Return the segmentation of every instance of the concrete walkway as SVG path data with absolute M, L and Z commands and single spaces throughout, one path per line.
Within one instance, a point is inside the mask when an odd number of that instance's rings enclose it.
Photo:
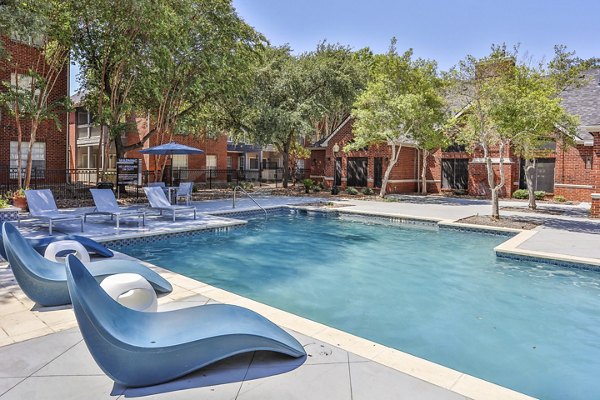
M 532 212 L 527 208 L 527 203 L 515 201 L 500 201 L 501 216 L 517 216 L 541 224 L 535 229 L 537 233 L 517 247 L 521 249 L 547 253 L 596 259 L 600 262 L 600 220 L 588 219 L 589 209 L 589 204 L 585 203 L 575 206 L 569 205 L 538 203 L 538 209 L 548 213 Z M 349 211 L 371 212 L 445 220 L 456 220 L 474 215 L 491 215 L 491 205 L 489 201 L 483 200 L 452 198 L 437 196 L 393 196 L 394 201 L 387 202 L 377 201 L 347 200 L 340 202 L 351 206 L 346 208 Z

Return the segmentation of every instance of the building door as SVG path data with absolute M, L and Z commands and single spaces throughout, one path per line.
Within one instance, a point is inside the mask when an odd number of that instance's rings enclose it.
M 534 186 L 534 191 L 544 191 L 547 193 L 554 193 L 554 187 L 555 158 L 540 158 L 535 160 Z M 525 160 L 521 159 L 521 163 L 519 185 L 520 189 L 527 189 L 527 184 L 525 176 Z
M 375 157 L 374 160 L 374 187 L 379 188 L 381 187 L 382 183 L 383 161 L 382 157 Z
M 337 157 L 335 163 L 334 182 L 334 186 L 339 186 L 341 185 L 342 165 L 342 159 L 341 157 Z
M 468 190 L 468 159 L 442 159 L 442 188 L 445 189 Z
M 352 157 L 348 158 L 347 173 L 347 185 L 357 187 L 367 187 L 367 171 L 368 159 L 364 157 Z

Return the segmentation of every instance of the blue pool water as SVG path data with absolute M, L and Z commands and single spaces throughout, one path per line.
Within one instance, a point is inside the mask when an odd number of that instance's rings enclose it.
M 600 399 L 600 273 L 497 258 L 492 249 L 507 237 L 450 230 L 381 225 L 365 219 L 357 221 L 314 215 L 291 214 L 250 222 L 246 227 L 223 233 L 211 233 L 188 238 L 173 238 L 145 245 L 134 245 L 120 249 L 126 253 L 179 273 L 293 313 L 542 399 Z

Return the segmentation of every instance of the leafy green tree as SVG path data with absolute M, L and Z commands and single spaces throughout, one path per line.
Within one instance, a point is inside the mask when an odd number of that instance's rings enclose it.
M 321 43 L 315 51 L 293 56 L 289 47 L 266 47 L 262 53 L 260 61 L 254 64 L 252 80 L 254 84 L 222 106 L 220 114 L 223 118 L 220 123 L 238 140 L 250 141 L 260 145 L 273 144 L 283 157 L 284 172 L 283 177 L 283 186 L 287 187 L 289 179 L 289 159 L 294 143 L 303 143 L 305 138 L 315 135 L 315 128 L 324 118 L 350 106 L 362 84 L 361 77 L 362 71 L 353 52 L 345 46 Z
M 353 127 L 354 141 L 345 146 L 346 150 L 360 149 L 369 145 L 380 144 L 389 145 L 391 149 L 391 156 L 383 177 L 380 197 L 385 196 L 387 184 L 391 171 L 398 161 L 403 144 L 421 143 L 422 148 L 430 148 L 437 139 L 432 139 L 440 134 L 444 116 L 444 101 L 440 91 L 443 85 L 442 79 L 438 76 L 435 62 L 421 59 L 413 59 L 412 49 L 400 55 L 396 49 L 396 41 L 394 37 L 389 50 L 386 54 L 374 56 L 369 82 L 365 90 L 356 100 L 352 113 L 355 120 Z
M 510 138 L 511 146 L 515 155 L 525 160 L 525 175 L 529 197 L 529 208 L 536 209 L 536 197 L 534 193 L 535 159 L 550 152 L 544 147 L 550 142 L 561 141 L 563 146 L 569 145 L 576 132 L 578 121 L 576 117 L 569 115 L 561 105 L 560 91 L 564 88 L 565 84 L 572 85 L 577 84 L 576 80 L 580 80 L 580 72 L 573 74 L 579 67 L 573 66 L 562 72 L 555 71 L 551 74 L 541 63 L 535 67 L 524 64 L 515 65 L 511 67 L 511 72 L 498 82 L 497 96 L 492 108 L 492 116 L 496 122 L 498 130 Z
M 122 135 L 128 128 L 127 116 L 135 109 L 132 99 L 132 92 L 135 86 L 139 85 L 145 73 L 152 67 L 147 61 L 147 55 L 154 39 L 159 38 L 171 18 L 168 8 L 169 2 L 155 2 L 148 0 L 125 0 L 117 3 L 107 0 L 67 0 L 77 19 L 77 28 L 74 34 L 73 56 L 80 66 L 81 89 L 85 94 L 85 105 L 94 113 L 101 132 L 98 160 L 103 151 L 107 160 L 111 141 Z M 105 162 L 99 179 L 101 179 L 107 167 Z M 117 148 L 118 155 L 122 156 L 121 148 Z
M 460 125 L 456 138 L 458 142 L 466 145 L 470 152 L 482 151 L 486 169 L 488 186 L 491 193 L 492 217 L 496 219 L 500 218 L 499 211 L 499 191 L 504 187 L 506 179 L 504 167 L 510 146 L 512 133 L 498 127 L 496 118 L 496 101 L 503 81 L 510 78 L 515 60 L 516 49 L 511 53 L 505 45 L 493 46 L 490 56 L 479 59 L 472 56 L 468 56 L 458 64 L 457 68 L 451 71 L 454 81 L 455 96 L 465 107 L 458 117 L 450 122 L 450 126 Z M 493 167 L 493 153 L 497 152 L 498 166 L 498 180 Z
M 224 132 L 216 127 L 211 110 L 224 99 L 236 93 L 239 88 L 248 84 L 248 64 L 257 58 L 255 50 L 262 45 L 263 38 L 238 17 L 230 3 L 226 1 L 204 1 L 199 8 L 199 1 L 180 0 L 171 20 L 159 39 L 151 46 L 148 57 L 148 63 L 153 66 L 134 90 L 133 98 L 137 108 L 143 110 L 150 110 L 152 127 L 138 142 L 117 146 L 126 151 L 141 147 L 152 136 L 161 144 L 170 141 L 174 134 L 217 136 Z M 161 171 L 166 161 L 163 156 Z
M 0 10 L 0 25 L 7 29 L 7 34 L 14 39 L 28 41 L 40 50 L 37 60 L 32 64 L 21 65 L 8 54 L 8 61 L 13 79 L 9 82 L 2 82 L 5 89 L 0 99 L 15 119 L 17 130 L 17 158 L 19 186 L 27 188 L 31 183 L 33 147 L 36 140 L 39 127 L 44 121 L 51 120 L 59 127 L 58 113 L 68 108 L 68 98 L 56 98 L 54 91 L 59 80 L 65 72 L 69 57 L 73 25 L 71 10 L 61 0 L 30 0 L 21 2 L 7 2 Z M 25 175 L 23 182 L 21 175 L 22 120 L 27 120 L 30 126 L 28 152 Z
M 87 106 L 96 111 L 98 122 L 108 128 L 102 141 L 104 151 L 108 152 L 110 143 L 114 141 L 117 154 L 120 158 L 126 151 L 142 147 L 146 141 L 155 136 L 162 142 L 167 141 L 176 133 L 215 133 L 215 119 L 210 111 L 216 109 L 215 105 L 234 93 L 241 84 L 239 79 L 246 58 L 253 57 L 254 48 L 262 43 L 263 39 L 237 15 L 229 0 L 171 0 L 158 2 L 151 0 L 123 0 L 116 5 L 111 0 L 71 0 L 79 22 L 75 38 L 74 56 L 81 66 L 82 86 L 87 93 L 86 100 Z M 135 143 L 123 143 L 121 137 L 124 132 L 135 128 L 128 117 L 135 112 L 150 113 L 151 125 L 148 133 Z

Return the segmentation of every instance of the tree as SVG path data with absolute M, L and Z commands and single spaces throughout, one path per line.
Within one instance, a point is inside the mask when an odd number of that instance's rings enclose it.
M 393 38 L 388 53 L 374 57 L 369 81 L 365 90 L 354 103 L 352 114 L 355 119 L 353 127 L 354 141 L 345 146 L 345 150 L 359 149 L 373 144 L 382 144 L 391 146 L 391 156 L 384 175 L 380 192 L 381 197 L 385 196 L 387 184 L 391 171 L 398 161 L 403 144 L 414 144 L 420 142 L 424 148 L 429 146 L 433 137 L 437 137 L 444 115 L 444 101 L 440 94 L 440 90 L 443 84 L 441 78 L 437 75 L 435 62 L 421 59 L 413 60 L 412 50 L 408 50 L 401 55 L 396 51 L 396 39 Z
M 492 107 L 492 116 L 497 122 L 498 130 L 510 138 L 513 151 L 515 155 L 525 160 L 525 175 L 529 197 L 529 208 L 536 209 L 536 200 L 534 191 L 535 159 L 549 152 L 544 146 L 550 142 L 559 140 L 563 141 L 563 146 L 571 142 L 576 132 L 577 118 L 568 114 L 561 105 L 560 92 L 567 85 L 576 85 L 580 75 L 580 66 L 573 66 L 561 71 L 548 72 L 541 63 L 534 67 L 524 64 L 515 65 L 511 67 L 512 72 L 498 82 L 499 86 L 496 91 L 497 97 Z
M 12 62 L 11 67 L 15 81 L 3 83 L 7 90 L 1 98 L 15 119 L 18 133 L 17 157 L 19 188 L 30 186 L 33 160 L 33 150 L 39 127 L 44 121 L 51 120 L 60 127 L 57 114 L 68 106 L 68 98 L 55 98 L 54 90 L 69 60 L 73 24 L 70 9 L 60 0 L 34 0 L 25 2 L 12 2 L 2 9 L 2 14 L 9 12 L 18 20 L 12 20 L 10 35 L 17 38 L 32 40 L 34 46 L 38 48 L 38 57 L 33 65 L 22 65 Z M 28 153 L 24 181 L 21 183 L 21 165 L 22 119 L 27 119 L 30 125 Z M 6 16 L 1 16 L 0 21 L 4 21 Z
M 171 15 L 166 10 L 167 2 L 155 2 L 148 0 L 122 0 L 117 4 L 108 0 L 68 0 L 77 20 L 74 36 L 73 56 L 80 66 L 81 89 L 85 94 L 85 102 L 88 109 L 94 112 L 96 121 L 100 126 L 100 143 L 98 151 L 99 161 L 103 152 L 107 158 L 111 141 L 125 132 L 129 126 L 125 118 L 134 108 L 131 99 L 132 88 L 138 84 L 151 66 L 147 63 L 146 57 L 152 38 L 160 37 L 160 28 L 167 26 Z M 100 174 L 101 180 L 107 167 L 105 163 Z
M 456 91 L 454 95 L 465 107 L 459 117 L 450 122 L 450 126 L 460 125 L 457 135 L 457 141 L 466 145 L 471 152 L 481 151 L 486 168 L 488 186 L 491 193 L 492 213 L 492 218 L 499 219 L 499 192 L 504 186 L 506 179 L 504 170 L 505 158 L 510 148 L 512 132 L 498 128 L 495 117 L 497 113 L 495 108 L 502 82 L 512 78 L 517 49 L 513 52 L 508 51 L 505 45 L 494 46 L 489 56 L 479 59 L 468 55 L 451 73 L 455 82 L 454 88 Z M 498 180 L 493 167 L 493 153 L 498 154 Z
M 290 175 L 288 169 L 290 154 L 295 142 L 302 143 L 304 139 L 315 135 L 315 127 L 323 118 L 344 108 L 349 108 L 362 84 L 360 79 L 361 71 L 353 52 L 345 46 L 320 43 L 315 51 L 293 56 L 288 46 L 278 47 L 266 47 L 262 53 L 260 61 L 254 64 L 252 80 L 254 84 L 222 106 L 219 114 L 223 116 L 221 123 L 238 140 L 249 140 L 260 145 L 273 144 L 284 158 L 283 186 L 287 187 Z
M 229 0 L 173 0 L 156 2 L 152 0 L 124 0 L 116 8 L 113 1 L 71 0 L 79 21 L 73 54 L 80 64 L 87 105 L 96 111 L 98 122 L 107 126 L 107 134 L 102 140 L 104 151 L 108 152 L 110 143 L 114 141 L 117 156 L 121 157 L 127 151 L 142 147 L 150 138 L 157 137 L 162 141 L 168 141 L 175 133 L 214 133 L 209 103 L 215 103 L 232 94 L 241 85 L 238 78 L 242 63 L 240 59 L 248 57 L 264 39 L 239 18 Z M 133 112 L 150 113 L 151 127 L 142 138 L 134 143 L 123 143 L 121 138 L 123 133 L 134 128 L 128 119 Z
M 248 84 L 247 64 L 256 58 L 255 50 L 262 45 L 263 38 L 239 18 L 229 2 L 217 1 L 205 1 L 200 8 L 197 1 L 180 1 L 160 39 L 153 44 L 148 55 L 148 63 L 153 66 L 144 77 L 141 85 L 134 89 L 133 98 L 137 108 L 150 111 L 153 127 L 137 142 L 120 146 L 124 152 L 141 147 L 150 138 L 155 137 L 160 144 L 170 141 L 174 134 L 183 134 L 213 136 L 221 135 L 223 131 L 216 127 L 211 109 L 223 99 L 235 93 L 241 87 Z M 166 160 L 165 156 L 160 164 L 163 171 Z

